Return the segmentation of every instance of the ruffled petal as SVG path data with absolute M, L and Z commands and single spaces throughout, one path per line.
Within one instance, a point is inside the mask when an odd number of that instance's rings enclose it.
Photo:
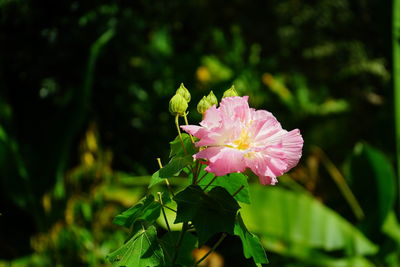
M 282 149 L 286 155 L 286 159 L 288 164 L 288 166 L 285 172 L 289 171 L 292 168 L 297 165 L 302 155 L 302 151 L 303 145 L 304 142 L 299 130 L 295 129 L 291 131 L 286 133 L 284 137 L 282 137 L 282 144 L 283 148 Z
M 280 124 L 270 112 L 263 110 L 256 110 L 248 107 L 248 97 L 227 97 L 222 100 L 219 108 L 213 106 L 207 110 L 204 119 L 199 126 L 190 125 L 188 126 L 181 126 L 185 131 L 200 139 L 195 146 L 206 147 L 205 149 L 197 153 L 194 157 L 208 160 L 208 165 L 205 170 L 213 173 L 218 176 L 224 175 L 230 173 L 243 171 L 247 168 L 251 169 L 259 178 L 261 183 L 265 185 L 270 184 L 275 184 L 277 181 L 277 177 L 288 171 L 297 164 L 302 154 L 303 140 L 298 129 L 293 130 L 289 132 L 283 129 Z
M 221 123 L 221 119 L 220 110 L 216 108 L 216 107 L 214 104 L 213 106 L 207 109 L 203 120 L 200 123 L 200 125 L 209 129 L 216 128 L 214 127 L 219 127 Z
M 251 110 L 248 104 L 248 95 L 243 97 L 227 97 L 222 99 L 220 106 L 220 108 L 222 123 L 229 124 L 235 122 L 240 122 L 246 125 L 251 119 Z
M 289 171 L 292 168 L 297 165 L 298 162 L 302 155 L 303 139 L 298 129 L 293 130 L 289 132 L 283 129 L 277 132 L 265 140 L 268 144 L 281 146 L 281 150 L 285 155 L 286 160 L 288 164 L 288 166 L 285 172 Z
M 246 168 L 245 161 L 243 157 L 243 152 L 239 150 L 231 148 L 225 147 L 210 147 L 203 150 L 196 154 L 195 157 L 196 159 L 200 158 L 209 160 L 209 165 L 204 169 L 207 171 L 213 173 L 217 176 L 221 176 L 225 175 L 229 173 L 239 172 L 243 172 Z
M 286 170 L 288 165 L 284 159 L 278 157 L 274 158 L 267 154 L 264 150 L 263 152 L 252 152 L 248 153 L 245 157 L 245 162 L 246 166 L 252 170 L 259 177 L 262 184 L 273 184 L 277 182 L 276 177 L 282 175 Z
M 204 127 L 193 125 L 184 125 L 179 127 L 188 133 L 200 139 L 204 136 L 205 132 L 203 128 Z

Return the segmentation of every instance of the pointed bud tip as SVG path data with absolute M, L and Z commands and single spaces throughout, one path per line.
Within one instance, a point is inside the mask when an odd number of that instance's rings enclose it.
M 190 92 L 188 90 L 184 85 L 182 82 L 179 87 L 176 91 L 176 94 L 179 94 L 183 96 L 188 103 L 190 102 L 191 98 Z
M 232 85 L 229 89 L 224 92 L 223 97 L 223 98 L 228 97 L 239 96 L 239 95 L 235 89 L 234 85 Z
M 214 105 L 218 105 L 218 100 L 216 96 L 215 95 L 212 90 L 211 90 L 207 97 L 207 101 L 212 105 L 210 106 Z
M 169 110 L 171 114 L 175 116 L 178 115 L 183 116 L 186 111 L 188 107 L 188 103 L 184 97 L 180 94 L 176 93 L 171 99 L 169 103 Z
M 197 110 L 200 114 L 204 115 L 207 109 L 211 107 L 213 105 L 208 101 L 206 96 L 203 96 L 203 97 L 199 102 L 197 106 Z

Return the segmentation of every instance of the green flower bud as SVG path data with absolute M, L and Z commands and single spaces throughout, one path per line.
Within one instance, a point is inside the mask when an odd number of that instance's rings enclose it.
M 210 91 L 210 92 L 207 97 L 207 101 L 212 105 L 210 106 L 214 105 L 218 105 L 218 100 L 216 96 L 214 95 L 213 91 Z
M 208 101 L 206 96 L 203 96 L 203 97 L 199 102 L 197 106 L 197 110 L 200 114 L 204 115 L 207 109 L 211 107 L 212 106 L 210 102 L 209 104 L 209 101 Z
M 231 88 L 230 88 L 224 92 L 223 97 L 223 98 L 228 97 L 239 96 L 239 95 L 235 89 L 234 85 L 232 85 Z
M 177 115 L 183 116 L 186 111 L 188 107 L 188 103 L 187 102 L 183 96 L 179 94 L 175 94 L 171 99 L 169 103 L 169 111 L 170 111 L 172 115 L 176 116 Z
M 184 97 L 188 104 L 190 102 L 191 98 L 190 92 L 188 90 L 184 85 L 185 84 L 181 83 L 180 87 L 177 89 L 176 94 L 179 94 Z

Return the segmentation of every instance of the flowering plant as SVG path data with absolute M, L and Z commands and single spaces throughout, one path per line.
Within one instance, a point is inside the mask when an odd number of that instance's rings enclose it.
M 174 115 L 178 135 L 171 143 L 170 161 L 164 167 L 158 158 L 160 169 L 152 175 L 149 188 L 157 187 L 160 189 L 156 197 L 151 194 L 142 199 L 139 203 L 115 217 L 114 223 L 131 229 L 131 238 L 121 247 L 108 256 L 114 266 L 196 266 L 210 255 L 228 234 L 238 236 L 242 241 L 244 257 L 253 259 L 257 266 L 268 262 L 265 252 L 260 243 L 259 238 L 248 231 L 241 216 L 239 202 L 250 203 L 247 178 L 244 172 L 249 169 L 258 176 L 262 185 L 273 185 L 277 183 L 277 177 L 288 171 L 297 164 L 301 156 L 303 140 L 298 129 L 287 132 L 269 111 L 250 109 L 247 96 L 239 97 L 233 86 L 226 91 L 220 104 L 212 91 L 198 103 L 197 110 L 204 116 L 199 126 L 189 125 L 186 111 L 191 97 L 189 92 L 182 83 L 169 103 L 170 112 Z M 203 255 L 197 259 L 191 258 L 191 251 L 197 246 L 201 247 L 215 234 L 220 234 L 219 240 Z M 169 179 L 187 177 L 187 186 L 176 193 Z M 154 225 L 161 214 L 167 232 L 160 239 Z M 173 226 L 167 215 L 168 210 L 174 212 Z M 179 117 L 184 117 L 185 125 L 180 126 Z M 165 184 L 168 189 L 163 191 L 160 185 Z M 171 231 L 178 227 L 180 231 Z M 187 132 L 182 134 L 181 129 Z

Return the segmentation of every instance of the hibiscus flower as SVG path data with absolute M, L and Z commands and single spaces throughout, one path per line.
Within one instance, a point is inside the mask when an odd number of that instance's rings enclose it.
M 205 170 L 218 176 L 222 176 L 231 173 L 244 171 L 248 168 L 259 177 L 260 181 L 263 185 L 275 184 L 278 177 L 297 165 L 302 153 L 303 141 L 300 131 L 296 129 L 289 132 L 283 129 L 278 121 L 270 112 L 263 110 L 256 110 L 248 106 L 248 96 L 242 97 L 229 97 L 223 98 L 218 108 L 214 105 L 207 110 L 204 117 L 199 126 L 193 125 L 181 126 L 181 128 L 199 139 L 195 146 L 202 147 L 198 153 L 194 155 L 194 159 L 206 159 L 208 165 Z

